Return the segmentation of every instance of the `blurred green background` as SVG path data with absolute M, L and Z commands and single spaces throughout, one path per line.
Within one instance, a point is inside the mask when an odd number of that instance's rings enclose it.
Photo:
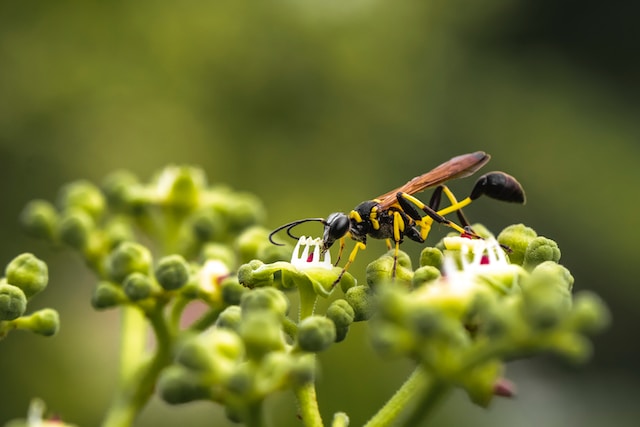
M 482 199 L 467 210 L 468 216 L 498 231 L 510 223 L 524 222 L 560 244 L 563 262 L 576 277 L 576 289 L 592 289 L 604 297 L 613 312 L 613 327 L 595 339 L 595 355 L 587 367 L 575 369 L 549 357 L 512 364 L 507 373 L 519 386 L 519 396 L 513 401 L 496 400 L 488 411 L 472 407 L 464 395 L 456 395 L 440 409 L 430 425 L 555 426 L 636 425 L 640 413 L 637 401 L 640 391 L 640 282 L 633 273 L 638 264 L 639 108 L 638 5 L 633 2 L 610 4 L 589 0 L 384 1 L 380 0 L 136 1 L 63 0 L 59 1 L 0 1 L 0 212 L 0 265 L 28 250 L 50 263 L 50 287 L 30 305 L 30 310 L 50 305 L 59 309 L 63 325 L 58 337 L 47 339 L 15 332 L 0 344 L 0 423 L 25 414 L 30 398 L 41 397 L 66 420 L 85 426 L 97 426 L 115 380 L 118 317 L 115 312 L 97 313 L 88 307 L 93 279 L 77 257 L 24 237 L 16 217 L 30 198 L 55 199 L 57 188 L 70 180 L 85 178 L 98 182 L 113 169 L 128 168 L 144 179 L 166 164 L 196 164 L 205 169 L 211 182 L 224 182 L 262 197 L 267 207 L 269 228 L 297 218 L 323 216 L 379 195 L 455 155 L 476 150 L 488 151 L 494 158 L 485 171 L 500 169 L 517 176 L 527 190 L 527 206 L 511 206 Z M 382 360 L 370 352 L 365 325 L 356 325 L 348 341 L 323 354 L 319 396 L 325 416 L 342 409 L 351 415 L 354 426 L 361 425 L 390 395 L 412 367 L 403 361 Z M 229 426 L 218 407 L 202 403 L 170 408 L 156 398 L 140 418 L 139 426 Z M 288 394 L 271 399 L 274 426 L 299 425 Z M 383 242 L 372 242 L 351 271 L 356 272 L 384 250 Z M 462 195 L 474 184 L 470 179 L 451 184 Z M 421 247 L 411 242 L 403 246 L 415 257 Z

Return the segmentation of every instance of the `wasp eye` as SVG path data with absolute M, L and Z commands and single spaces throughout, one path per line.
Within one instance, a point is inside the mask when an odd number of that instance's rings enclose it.
M 339 213 L 333 213 L 327 218 L 323 236 L 324 250 L 326 250 L 337 240 L 345 236 L 349 230 L 350 220 L 346 214 L 338 212 Z

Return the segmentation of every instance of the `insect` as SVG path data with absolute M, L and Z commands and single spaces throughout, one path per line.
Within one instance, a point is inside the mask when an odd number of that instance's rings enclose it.
M 434 222 L 450 227 L 471 238 L 479 238 L 471 229 L 461 209 L 483 195 L 502 201 L 524 204 L 526 199 L 523 188 L 515 178 L 503 172 L 490 172 L 478 178 L 469 196 L 459 201 L 444 183 L 452 179 L 466 177 L 474 173 L 490 160 L 490 156 L 484 152 L 477 151 L 452 158 L 422 175 L 415 177 L 405 184 L 374 199 L 362 202 L 348 214 L 341 212 L 332 213 L 326 218 L 305 218 L 282 225 L 271 232 L 269 238 L 272 244 L 283 245 L 272 240 L 274 235 L 284 229 L 291 238 L 298 239 L 292 233 L 292 229 L 305 222 L 321 222 L 324 226 L 322 252 L 326 252 L 337 241 L 341 242 L 336 266 L 339 262 L 344 249 L 346 236 L 355 241 L 355 245 L 335 283 L 339 282 L 343 275 L 356 257 L 358 251 L 366 249 L 367 237 L 386 240 L 389 249 L 395 247 L 392 276 L 395 277 L 399 247 L 405 237 L 423 244 Z M 429 203 L 425 204 L 413 195 L 426 189 L 436 187 Z M 444 217 L 453 212 L 457 213 L 461 226 Z M 450 203 L 449 207 L 440 208 L 443 193 Z

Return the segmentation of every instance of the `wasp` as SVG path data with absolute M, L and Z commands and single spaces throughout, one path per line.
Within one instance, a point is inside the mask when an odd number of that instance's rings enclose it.
M 283 245 L 272 240 L 274 235 L 284 229 L 291 238 L 298 239 L 292 233 L 292 229 L 305 222 L 321 222 L 324 226 L 321 252 L 326 252 L 337 241 L 341 242 L 336 266 L 339 262 L 344 249 L 346 236 L 355 241 L 355 245 L 335 283 L 339 282 L 343 275 L 354 260 L 358 251 L 366 249 L 367 237 L 386 240 L 389 250 L 395 246 L 392 276 L 395 277 L 399 247 L 405 237 L 420 243 L 424 243 L 434 222 L 447 226 L 470 238 L 480 238 L 473 231 L 461 210 L 478 198 L 484 195 L 501 201 L 524 204 L 526 199 L 523 187 L 515 178 L 506 173 L 498 171 L 490 172 L 479 177 L 468 197 L 458 201 L 452 192 L 444 183 L 450 180 L 470 176 L 487 163 L 491 156 L 481 150 L 452 158 L 429 171 L 412 179 L 405 184 L 374 199 L 362 202 L 348 214 L 341 212 L 332 213 L 326 218 L 305 218 L 282 225 L 271 232 L 268 238 L 272 244 Z M 422 191 L 436 187 L 428 205 L 424 203 L 413 195 Z M 456 212 L 461 225 L 449 220 L 444 215 Z M 451 204 L 445 208 L 439 209 L 443 193 Z

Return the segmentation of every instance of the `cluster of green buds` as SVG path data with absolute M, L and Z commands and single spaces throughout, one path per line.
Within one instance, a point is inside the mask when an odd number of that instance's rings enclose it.
M 203 171 L 190 167 L 167 167 L 146 184 L 127 172 L 112 173 L 100 187 L 83 180 L 66 185 L 55 204 L 39 199 L 28 204 L 20 218 L 29 234 L 75 249 L 98 276 L 91 303 L 97 309 L 122 308 L 122 362 L 120 384 L 104 425 L 130 425 L 156 389 L 164 400 L 175 405 L 202 399 L 223 404 L 229 418 L 252 426 L 261 425 L 263 403 L 273 392 L 293 390 L 304 426 L 323 426 L 315 394 L 316 354 L 346 339 L 353 322 L 372 321 L 372 338 L 376 348 L 385 355 L 414 359 L 418 372 L 403 387 L 410 388 L 427 377 L 431 387 L 417 387 L 422 395 L 407 425 L 416 425 L 438 392 L 461 386 L 477 404 L 487 405 L 495 395 L 512 395 L 510 383 L 503 378 L 506 360 L 550 350 L 579 362 L 589 357 L 590 346 L 586 336 L 606 326 L 608 314 L 602 302 L 590 292 L 572 293 L 573 277 L 559 262 L 560 252 L 556 243 L 519 224 L 505 229 L 496 238 L 481 226 L 473 226 L 478 236 L 447 236 L 437 246 L 423 249 L 417 270 L 406 253 L 391 251 L 368 265 L 364 283 L 331 262 L 330 252 L 322 250 L 322 239 L 301 237 L 295 247 L 271 245 L 268 230 L 260 225 L 265 210 L 254 196 L 207 184 Z M 8 329 L 28 326 L 39 333 L 55 332 L 58 317 L 50 311 L 23 317 L 27 300 L 46 285 L 46 265 L 26 253 L 10 263 L 0 286 L 0 338 Z M 389 405 L 408 406 L 404 399 L 419 393 L 400 392 L 367 425 L 388 425 Z M 154 348 L 141 348 L 149 329 L 155 334 Z M 346 414 L 337 413 L 331 426 L 348 426 Z M 297 293 L 295 305 L 289 301 Z
M 509 396 L 514 393 L 510 382 L 504 379 L 505 361 L 542 352 L 552 352 L 578 363 L 589 358 L 591 347 L 586 336 L 602 329 L 608 323 L 608 312 L 599 298 L 587 290 L 572 295 L 574 279 L 568 270 L 559 263 L 560 251 L 555 241 L 537 235 L 535 231 L 521 224 L 507 227 L 495 238 L 480 226 L 473 227 L 483 235 L 485 239 L 473 239 L 457 236 L 446 237 L 437 247 L 423 249 L 419 266 L 414 272 L 404 256 L 401 263 L 404 286 L 389 283 L 389 256 L 380 258 L 369 266 L 367 278 L 369 286 L 375 290 L 378 304 L 372 329 L 374 346 L 386 355 L 409 357 L 414 360 L 425 375 L 441 389 L 459 387 L 465 390 L 473 402 L 483 406 L 489 404 L 494 395 Z
M 108 176 L 100 186 L 84 181 L 73 182 L 63 187 L 55 204 L 45 200 L 34 200 L 27 205 L 21 215 L 21 222 L 29 234 L 75 250 L 95 273 L 97 278 L 91 302 L 96 309 L 123 309 L 121 359 L 131 366 L 122 366 L 123 378 L 105 424 L 129 425 L 151 395 L 161 371 L 171 363 L 179 343 L 188 342 L 188 338 L 210 328 L 228 306 L 238 305 L 245 290 L 233 274 L 241 264 L 257 258 L 272 261 L 288 258 L 291 247 L 275 247 L 268 240 L 268 230 L 260 225 L 264 216 L 264 208 L 257 198 L 247 193 L 235 192 L 226 187 L 208 185 L 204 173 L 198 168 L 170 166 L 161 171 L 149 182 L 143 182 L 128 172 L 117 172 Z M 155 347 L 146 349 L 138 343 L 144 343 L 149 329 L 155 334 Z M 28 285 L 25 294 L 29 292 L 37 285 Z M 14 274 L 12 269 L 7 282 L 16 285 L 10 280 Z
M 236 277 L 226 279 L 227 286 L 239 290 L 220 313 L 213 327 L 182 342 L 175 363 L 161 375 L 159 386 L 161 395 L 168 403 L 183 403 L 195 400 L 209 400 L 224 404 L 229 419 L 251 425 L 255 417 L 259 417 L 264 399 L 277 391 L 289 389 L 297 395 L 301 405 L 301 415 L 308 425 L 315 425 L 313 419 L 319 416 L 313 406 L 313 384 L 316 373 L 315 354 L 328 349 L 332 344 L 343 340 L 351 323 L 366 318 L 364 305 L 360 302 L 353 307 L 346 298 L 333 300 L 322 315 L 316 312 L 316 299 L 330 297 L 342 270 L 331 263 L 330 253 L 320 254 L 321 240 L 302 237 L 294 249 L 290 262 L 278 261 L 267 263 L 255 259 L 241 266 Z M 354 295 L 355 279 L 348 273 L 341 277 L 339 287 Z M 298 292 L 299 309 L 297 315 L 290 313 L 289 291 Z M 336 419 L 343 419 L 343 414 L 338 414 Z
M 5 269 L 5 277 L 0 279 L 0 340 L 6 337 L 9 331 L 16 329 L 27 330 L 45 336 L 51 336 L 57 333 L 59 326 L 59 317 L 57 311 L 50 308 L 40 309 L 30 314 L 26 314 L 28 302 L 37 294 L 44 290 L 48 283 L 48 269 L 46 263 L 29 253 L 23 253 L 9 262 Z

